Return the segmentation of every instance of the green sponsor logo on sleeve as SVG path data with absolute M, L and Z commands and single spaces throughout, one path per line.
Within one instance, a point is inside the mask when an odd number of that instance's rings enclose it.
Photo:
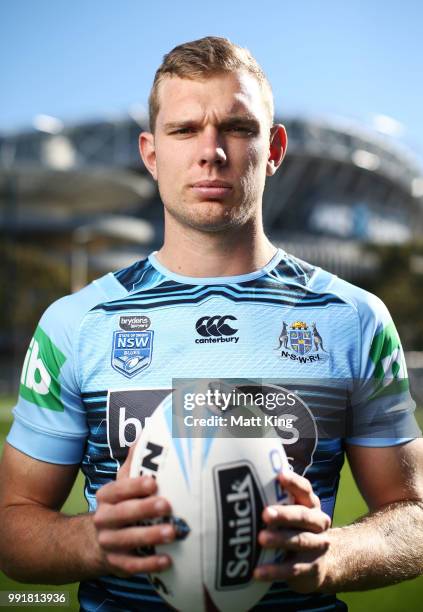
M 59 350 L 40 326 L 38 326 L 32 339 L 25 357 L 21 378 L 20 391 L 20 395 L 25 399 L 41 407 L 57 411 L 63 411 L 64 407 L 61 398 L 61 386 L 59 382 L 59 375 L 62 367 L 66 360 L 65 355 Z
M 370 351 L 370 359 L 375 364 L 373 377 L 385 385 L 385 389 L 380 390 L 378 394 L 385 394 L 398 393 L 409 389 L 409 382 L 407 377 L 404 357 L 398 333 L 393 322 L 382 329 L 373 339 Z

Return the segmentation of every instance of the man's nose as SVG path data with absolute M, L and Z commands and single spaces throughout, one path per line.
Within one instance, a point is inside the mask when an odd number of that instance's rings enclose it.
M 205 129 L 199 140 L 199 161 L 201 166 L 209 164 L 217 165 L 221 166 L 226 164 L 227 160 L 227 155 L 226 155 L 224 139 L 217 129 L 211 127 Z

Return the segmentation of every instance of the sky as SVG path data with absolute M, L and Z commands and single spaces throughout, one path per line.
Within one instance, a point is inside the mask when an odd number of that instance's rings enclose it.
M 423 105 L 423 3 L 419 0 L 299 0 L 295 2 L 283 0 L 215 0 L 211 2 L 187 0 L 0 0 L 0 135 L 31 127 L 35 115 L 47 114 L 61 119 L 66 124 L 125 115 L 132 108 L 146 107 L 149 91 L 155 72 L 165 53 L 178 44 L 207 35 L 225 36 L 250 50 L 262 66 L 273 85 L 277 116 L 338 116 L 381 128 L 380 115 L 394 119 L 388 125 L 395 137 L 408 146 L 423 160 L 423 123 L 421 116 Z

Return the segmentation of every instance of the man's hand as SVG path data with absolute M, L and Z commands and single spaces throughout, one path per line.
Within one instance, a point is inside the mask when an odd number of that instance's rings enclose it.
M 310 482 L 305 478 L 291 471 L 278 475 L 281 486 L 293 496 L 294 504 L 268 506 L 263 513 L 263 518 L 268 528 L 259 533 L 259 542 L 265 548 L 280 549 L 288 551 L 285 559 L 277 565 L 269 565 L 261 566 L 255 570 L 255 577 L 260 580 L 271 581 L 279 580 L 287 582 L 292 589 L 301 593 L 313 592 L 321 586 L 325 578 L 327 566 L 326 561 L 326 553 L 329 547 L 329 539 L 327 533 L 331 523 L 330 517 L 321 510 L 320 500 L 313 492 Z
M 175 539 L 175 531 L 173 526 L 169 525 L 137 526 L 138 521 L 171 515 L 171 506 L 164 498 L 156 496 L 157 486 L 153 477 L 143 476 L 136 478 L 129 478 L 129 469 L 134 447 L 132 447 L 125 462 L 118 473 L 116 481 L 104 485 L 97 493 L 97 508 L 93 519 L 97 534 L 98 543 L 102 552 L 107 571 L 121 577 L 127 577 L 139 573 L 159 572 L 168 568 L 172 562 L 168 555 L 154 554 L 150 556 L 141 557 L 134 552 L 136 548 L 154 546 L 170 542 Z

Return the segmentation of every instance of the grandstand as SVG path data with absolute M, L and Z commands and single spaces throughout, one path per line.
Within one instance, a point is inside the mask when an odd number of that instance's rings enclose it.
M 44 244 L 47 238 L 50 249 L 79 264 L 85 256 L 85 268 L 97 272 L 127 264 L 141 254 L 159 246 L 162 226 L 162 208 L 155 185 L 140 161 L 137 144 L 139 132 L 147 127 L 145 115 L 83 123 L 70 126 L 57 126 L 45 117 L 38 120 L 38 128 L 0 138 L 0 221 L 2 230 L 18 241 Z M 267 183 L 264 202 L 264 220 L 267 231 L 275 243 L 305 259 L 323 266 L 347 278 L 354 279 L 374 274 L 377 269 L 377 258 L 365 250 L 365 245 L 409 242 L 423 227 L 423 170 L 411 153 L 397 143 L 362 127 L 345 121 L 294 117 L 284 121 L 289 135 L 288 153 L 280 171 Z M 113 246 L 107 241 L 104 250 L 90 254 L 89 244 L 99 235 L 113 236 L 115 227 L 119 245 Z M 75 286 L 83 282 L 85 273 L 76 271 L 73 277 Z M 133 221 L 134 217 L 144 222 L 137 233 Z

